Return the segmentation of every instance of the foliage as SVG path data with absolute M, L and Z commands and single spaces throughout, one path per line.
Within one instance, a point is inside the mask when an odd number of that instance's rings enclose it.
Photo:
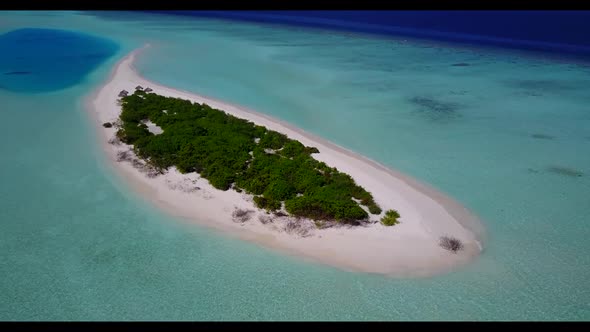
M 281 202 L 276 200 L 270 199 L 263 196 L 254 196 L 253 200 L 257 206 L 257 207 L 271 211 L 275 211 L 280 209 L 281 207 Z
M 372 203 L 368 204 L 369 213 L 377 215 L 381 213 L 382 211 L 382 209 L 375 203 Z
M 233 116 L 204 104 L 193 103 L 184 99 L 166 97 L 136 89 L 133 94 L 121 98 L 122 110 L 120 117 L 121 125 L 116 135 L 122 142 L 133 145 L 135 153 L 157 170 L 164 170 L 174 165 L 182 173 L 197 172 L 216 188 L 222 190 L 234 189 L 254 195 L 254 201 L 258 207 L 271 211 L 280 211 L 283 202 L 288 213 L 300 217 L 306 217 L 318 220 L 333 220 L 345 223 L 368 219 L 368 214 L 357 202 L 367 207 L 372 214 L 380 214 L 381 210 L 370 193 L 357 185 L 351 177 L 314 159 L 311 155 L 320 151 L 314 147 L 308 147 L 282 134 Z M 147 119 L 163 129 L 163 134 L 153 135 L 144 123 Z
M 385 214 L 381 219 L 381 223 L 386 226 L 392 226 L 398 224 L 399 222 L 398 217 L 399 219 L 400 215 L 396 210 L 387 210 Z

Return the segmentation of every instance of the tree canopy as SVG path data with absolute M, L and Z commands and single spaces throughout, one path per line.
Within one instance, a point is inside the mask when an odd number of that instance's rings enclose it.
M 157 169 L 164 170 L 174 165 L 182 173 L 197 172 L 217 189 L 244 191 L 254 196 L 254 201 L 258 207 L 271 211 L 281 210 L 283 203 L 286 211 L 292 215 L 317 220 L 332 220 L 349 223 L 368 219 L 368 214 L 360 205 L 365 205 L 371 214 L 380 214 L 381 210 L 369 192 L 357 185 L 351 177 L 315 159 L 311 155 L 318 152 L 317 148 L 308 147 L 280 133 L 233 116 L 204 104 L 193 103 L 189 101 L 137 90 L 132 94 L 121 97 L 122 111 L 120 115 L 121 127 L 116 134 L 122 141 L 133 146 L 136 154 Z M 143 124 L 147 119 L 163 129 L 163 133 L 155 135 Z

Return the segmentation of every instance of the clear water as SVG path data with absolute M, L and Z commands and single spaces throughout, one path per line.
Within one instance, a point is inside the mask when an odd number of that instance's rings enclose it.
M 393 320 L 587 320 L 590 316 L 590 228 L 587 224 L 590 213 L 590 69 L 584 65 L 491 49 L 472 49 L 432 42 L 386 39 L 362 35 L 221 21 L 122 13 L 1 12 L 0 33 L 22 28 L 65 29 L 107 38 L 119 44 L 116 53 L 72 86 L 44 94 L 29 94 L 0 90 L 3 120 L 0 129 L 0 320 L 13 320 Z M 453 273 L 426 279 L 398 279 L 348 272 L 308 263 L 169 217 L 148 204 L 125 186 L 105 163 L 82 100 L 107 78 L 112 65 L 123 55 L 147 41 L 154 46 L 139 59 L 138 67 L 146 77 L 173 86 L 241 104 L 284 120 L 432 184 L 465 204 L 484 220 L 488 236 L 485 252 L 476 262 Z

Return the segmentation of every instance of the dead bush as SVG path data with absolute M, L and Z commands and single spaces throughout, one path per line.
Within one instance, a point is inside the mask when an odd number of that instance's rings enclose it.
M 253 210 L 241 209 L 236 208 L 232 214 L 233 220 L 234 222 L 238 222 L 243 223 L 251 219 L 252 213 L 254 213 L 254 211 Z
M 330 220 L 322 221 L 317 220 L 319 221 L 314 221 L 314 225 L 319 229 L 325 229 L 333 227 L 337 225 L 338 225 L 338 223 Z
M 454 253 L 456 253 L 461 250 L 462 250 L 464 246 L 460 240 L 456 238 L 447 236 L 444 236 L 440 238 L 440 245 L 441 247 Z
M 144 166 L 144 164 L 138 159 L 134 158 L 131 162 L 132 162 L 132 166 L 137 169 L 142 170 L 143 170 Z
M 296 218 L 298 219 L 291 219 L 286 222 L 283 228 L 284 231 L 289 234 L 294 234 L 298 235 L 302 237 L 306 237 L 311 235 L 311 230 L 312 226 L 309 224 L 304 222 L 300 219 Z
M 148 178 L 154 178 L 161 174 L 162 174 L 162 172 L 152 167 L 145 167 L 144 170 Z
M 265 215 L 260 215 L 258 219 L 263 224 L 273 223 L 273 221 L 272 217 Z
M 115 159 L 119 162 L 126 161 L 131 161 L 133 160 L 133 156 L 131 152 L 127 150 L 128 151 L 119 151 L 117 154 L 117 159 Z
M 119 138 L 118 137 L 114 137 L 108 140 L 108 142 L 109 144 L 117 146 L 121 145 L 121 142 Z

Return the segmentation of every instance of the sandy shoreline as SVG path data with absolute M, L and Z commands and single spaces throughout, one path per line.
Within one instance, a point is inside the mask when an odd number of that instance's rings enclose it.
M 310 260 L 347 270 L 407 277 L 428 276 L 445 272 L 469 262 L 478 256 L 482 248 L 483 227 L 479 220 L 456 201 L 418 181 L 281 121 L 244 108 L 187 92 L 166 87 L 143 78 L 134 70 L 133 61 L 141 49 L 131 53 L 117 63 L 107 83 L 94 92 L 87 100 L 87 107 L 98 130 L 103 148 L 116 172 L 144 197 L 175 216 L 220 230 L 231 235 Z M 357 183 L 373 194 L 376 202 L 385 210 L 393 208 L 401 213 L 400 225 L 386 227 L 378 223 L 363 227 L 336 227 L 319 230 L 313 228 L 305 237 L 284 229 L 290 218 L 275 218 L 274 222 L 263 224 L 257 217 L 266 213 L 257 209 L 247 196 L 230 190 L 223 192 L 214 188 L 196 174 L 182 175 L 174 169 L 163 175 L 151 178 L 128 162 L 117 161 L 117 153 L 129 148 L 125 145 L 114 145 L 107 142 L 114 137 L 116 129 L 102 127 L 102 123 L 116 121 L 121 110 L 117 103 L 118 95 L 121 90 L 133 91 L 137 85 L 152 88 L 154 92 L 162 95 L 186 99 L 220 109 L 228 113 L 285 134 L 290 138 L 298 140 L 305 145 L 317 147 L 320 152 L 313 157 L 352 176 Z M 465 249 L 456 254 L 446 251 L 439 246 L 439 238 L 444 235 L 451 235 L 464 241 Z M 250 220 L 243 223 L 233 221 L 232 213 L 236 207 L 255 211 Z M 370 220 L 377 220 L 381 217 L 371 215 Z

